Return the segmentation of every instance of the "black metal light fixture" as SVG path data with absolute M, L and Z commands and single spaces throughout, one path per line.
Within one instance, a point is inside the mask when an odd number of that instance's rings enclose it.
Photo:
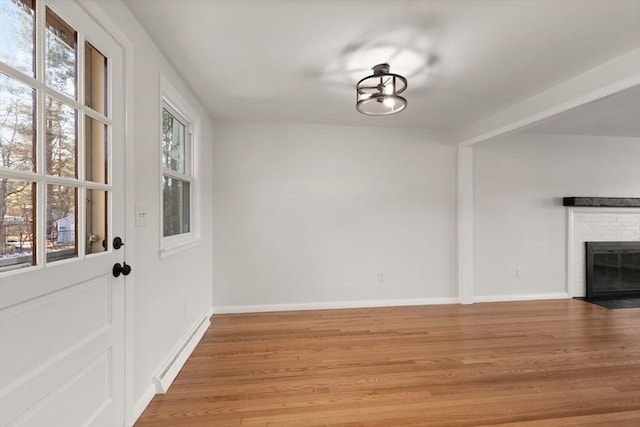
M 368 115 L 378 116 L 394 114 L 406 109 L 407 100 L 399 95 L 407 89 L 407 80 L 403 76 L 389 72 L 390 68 L 389 64 L 383 63 L 373 67 L 373 74 L 364 78 L 357 83 L 357 102 L 356 107 L 359 112 Z

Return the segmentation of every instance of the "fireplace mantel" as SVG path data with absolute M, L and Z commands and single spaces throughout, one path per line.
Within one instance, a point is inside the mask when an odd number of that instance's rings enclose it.
M 606 197 L 563 197 L 563 206 L 580 207 L 609 207 L 632 208 L 640 207 L 640 198 L 628 198 Z

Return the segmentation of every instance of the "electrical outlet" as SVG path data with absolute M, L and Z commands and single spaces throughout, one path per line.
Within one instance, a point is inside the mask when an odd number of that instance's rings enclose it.
M 384 282 L 384 274 L 385 273 L 379 272 L 377 274 L 377 281 L 380 282 Z
M 522 278 L 523 276 L 522 271 L 520 269 L 516 269 L 515 272 L 516 279 L 517 278 Z

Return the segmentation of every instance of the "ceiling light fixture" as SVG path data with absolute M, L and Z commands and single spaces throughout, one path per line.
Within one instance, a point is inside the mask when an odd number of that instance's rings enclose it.
M 404 110 L 407 104 L 407 100 L 403 97 L 399 95 L 407 89 L 407 79 L 400 75 L 389 73 L 390 65 L 385 63 L 373 67 L 373 74 L 364 78 L 357 83 L 357 102 L 356 107 L 359 112 L 368 115 L 378 116 L 394 114 Z

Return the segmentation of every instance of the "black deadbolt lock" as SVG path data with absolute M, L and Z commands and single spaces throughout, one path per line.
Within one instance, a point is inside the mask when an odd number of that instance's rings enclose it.
M 113 248 L 116 249 L 116 250 L 121 248 L 124 244 L 121 238 L 119 237 L 115 237 L 113 240 Z
M 112 271 L 114 277 L 119 277 L 121 273 L 122 275 L 127 276 L 131 273 L 132 269 L 130 265 L 126 264 L 126 262 L 123 262 L 123 264 L 118 263 L 114 264 Z

